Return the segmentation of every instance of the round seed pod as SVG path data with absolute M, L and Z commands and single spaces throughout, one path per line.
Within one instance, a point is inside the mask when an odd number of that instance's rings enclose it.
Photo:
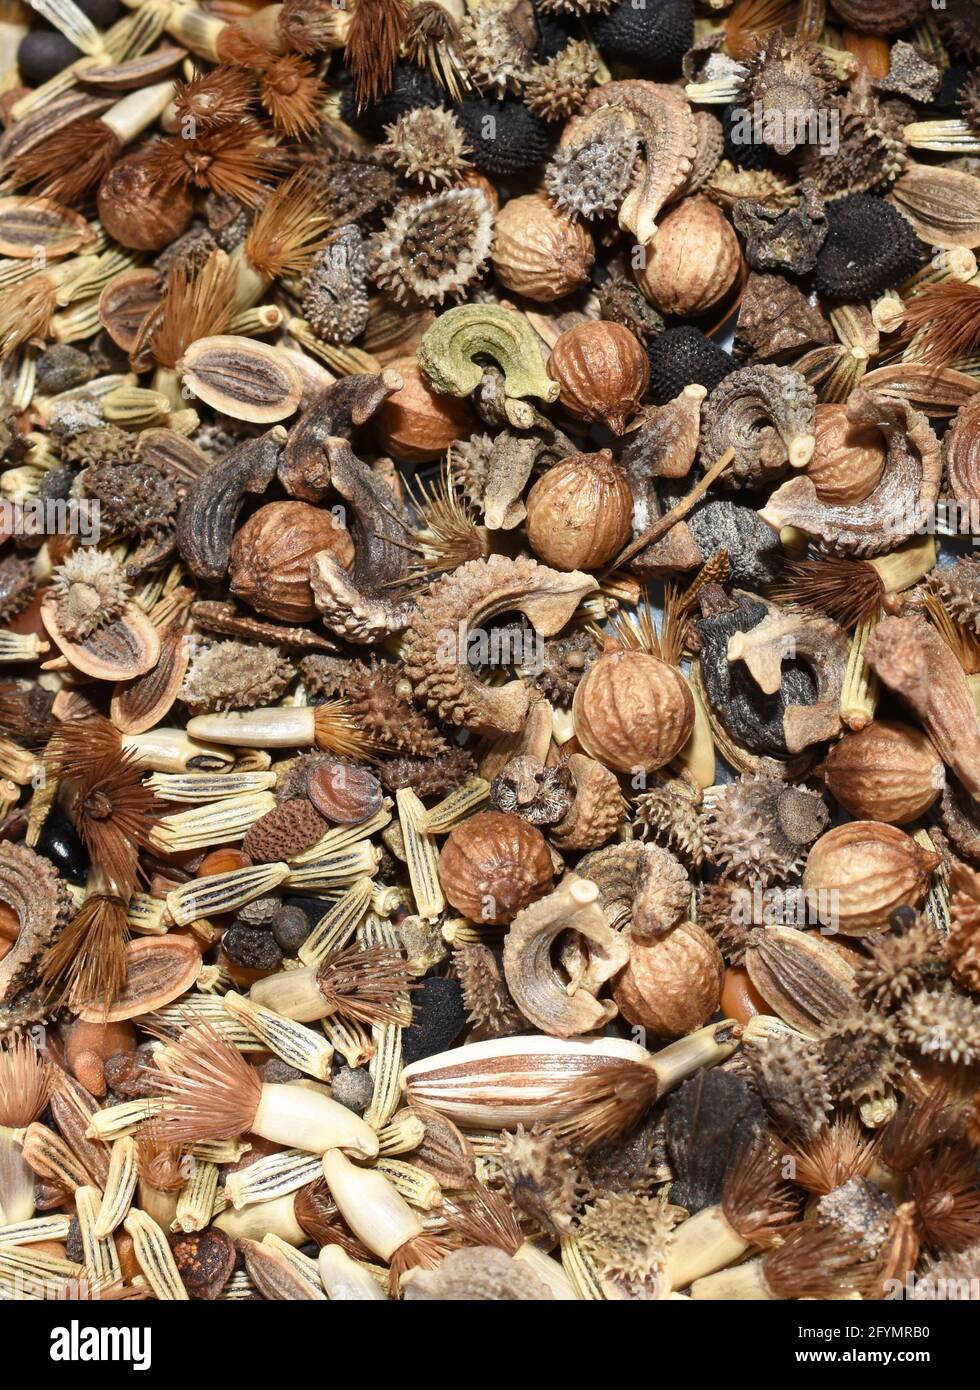
M 704 314 L 726 297 L 737 280 L 742 262 L 740 246 L 734 229 L 719 207 L 705 196 L 685 198 L 662 218 L 655 239 L 646 246 L 644 263 L 636 272 L 637 282 L 647 299 L 662 313 L 679 316 Z
M 592 238 L 582 223 L 564 217 L 549 200 L 539 195 L 528 195 L 509 200 L 497 215 L 495 245 L 491 259 L 497 276 L 508 289 L 529 299 L 544 303 L 551 302 L 571 293 L 587 282 L 595 254 Z
M 681 1037 L 703 1026 L 718 1008 L 725 970 L 723 957 L 712 939 L 702 927 L 685 921 L 651 943 L 631 941 L 629 963 L 614 985 L 613 996 L 627 1022 L 649 1029 L 660 1037 Z
M 382 808 L 383 794 L 380 782 L 368 769 L 356 767 L 333 760 L 324 760 L 316 765 L 310 773 L 306 785 L 307 795 L 315 807 L 327 820 L 337 824 L 356 824 L 367 819 Z
M 615 771 L 656 770 L 672 760 L 689 740 L 694 725 L 695 709 L 692 693 L 680 670 L 643 651 L 620 649 L 603 654 L 588 671 L 576 689 L 572 709 L 575 736 L 585 752 Z
M 924 733 L 911 726 L 891 721 L 874 721 L 858 732 L 847 734 L 833 746 L 819 769 L 830 792 L 852 817 L 898 825 L 907 824 L 922 815 L 938 797 L 945 783 L 945 765 Z
M 622 325 L 607 321 L 591 321 L 576 326 L 563 333 L 554 345 L 548 365 L 549 376 L 559 383 L 561 405 L 577 420 L 605 423 L 616 435 L 624 432 L 628 419 L 638 411 L 649 382 L 649 364 L 643 347 L 630 331 Z
M 189 225 L 193 210 L 193 200 L 188 190 L 180 185 L 167 185 L 151 180 L 141 155 L 133 154 L 119 159 L 102 180 L 97 197 L 98 217 L 104 230 L 122 246 L 139 251 L 156 251 L 165 247 L 182 235 Z
M 389 365 L 402 376 L 405 385 L 384 401 L 374 418 L 375 434 L 382 449 L 401 461 L 412 463 L 423 463 L 439 459 L 454 440 L 468 438 L 472 428 L 472 414 L 464 400 L 434 392 L 424 378 L 415 358 L 398 358 Z
M 328 551 L 346 568 L 352 564 L 355 556 L 354 545 L 344 526 L 328 509 L 316 507 L 302 501 L 279 501 L 260 507 L 237 531 L 231 547 L 229 581 L 231 590 L 257 612 L 280 621 L 299 624 L 315 619 L 317 611 L 309 578 L 311 561 L 319 552 Z
M 564 571 L 597 569 L 614 558 L 630 539 L 633 510 L 632 493 L 624 471 L 614 463 L 609 449 L 595 454 L 575 455 L 560 462 L 546 472 L 533 486 L 527 500 L 527 533 L 532 550 L 548 565 Z
M 882 476 L 886 459 L 885 439 L 875 427 L 861 425 L 848 419 L 846 404 L 818 404 L 815 413 L 815 443 L 813 456 L 804 470 L 815 486 L 820 500 L 836 505 L 844 505 L 863 500 L 873 491 Z
M 475 815 L 452 831 L 441 852 L 438 872 L 443 889 L 450 904 L 476 923 L 509 924 L 519 911 L 548 892 L 554 877 L 552 858 L 542 833 L 517 814 L 487 811 Z
M 803 877 L 803 888 L 809 893 L 826 895 L 833 924 L 842 934 L 861 935 L 886 928 L 896 908 L 920 906 L 928 890 L 930 874 L 939 862 L 939 856 L 924 849 L 911 837 L 894 826 L 871 820 L 858 820 L 834 828 L 822 835 L 810 851 Z

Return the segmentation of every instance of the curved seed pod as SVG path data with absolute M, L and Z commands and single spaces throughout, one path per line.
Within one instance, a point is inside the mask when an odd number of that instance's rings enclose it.
M 686 870 L 680 862 L 669 850 L 655 845 L 631 842 L 612 846 L 587 855 L 578 863 L 578 873 L 598 886 L 602 908 L 611 925 L 620 930 L 630 927 L 635 940 L 644 943 L 663 936 L 687 914 L 691 903 L 692 886 Z
M 455 307 L 441 314 L 423 336 L 418 347 L 418 364 L 437 392 L 462 397 L 472 394 L 481 384 L 484 369 L 475 359 L 482 356 L 492 358 L 504 372 L 504 388 L 508 398 L 536 397 L 549 403 L 556 399 L 560 387 L 546 373 L 538 340 L 528 321 L 519 312 L 488 304 L 469 304 Z
M 424 594 L 406 629 L 403 656 L 407 675 L 419 697 L 442 718 L 488 734 L 518 733 L 524 725 L 530 701 L 529 688 L 520 680 L 496 687 L 483 685 L 467 666 L 467 649 L 471 634 L 496 615 L 509 610 L 523 613 L 538 633 L 548 637 L 564 628 L 583 597 L 598 588 L 595 578 L 579 572 L 560 573 L 530 560 L 493 555 L 486 560 L 471 561 L 437 582 Z
M 41 618 L 47 631 L 71 665 L 81 672 L 98 680 L 117 681 L 134 679 L 152 670 L 160 657 L 160 640 L 158 632 L 144 611 L 134 603 L 127 603 L 118 617 L 102 625 L 81 640 L 72 640 L 65 635 L 60 624 L 56 603 L 43 603 L 41 609 Z
M 177 520 L 177 540 L 181 555 L 188 568 L 198 579 L 221 580 L 227 572 L 236 520 L 247 494 L 263 494 L 275 476 L 282 448 L 288 436 L 283 426 L 275 426 L 260 437 L 243 441 L 205 472 L 192 487 L 182 505 Z
M 0 197 L 0 255 L 18 258 L 34 259 L 41 252 L 49 261 L 79 250 L 93 240 L 93 230 L 79 213 L 50 199 L 25 196 Z
M 975 798 L 980 797 L 980 724 L 969 684 L 957 657 L 931 624 L 922 619 L 889 617 L 877 624 L 865 648 L 865 660 L 881 681 L 900 696 L 913 711 L 932 741 L 941 758 L 954 772 L 965 790 Z
M 146 732 L 161 722 L 173 705 L 187 669 L 189 654 L 188 644 L 184 640 L 183 623 L 176 623 L 164 630 L 160 638 L 160 653 L 156 664 L 142 675 L 129 682 L 117 684 L 112 695 L 110 710 L 112 722 L 123 734 L 134 735 Z
M 943 441 L 943 458 L 952 493 L 957 502 L 968 504 L 980 501 L 980 396 L 961 407 Z
M 17 996 L 33 984 L 43 955 L 57 938 L 75 909 L 66 889 L 51 862 L 29 849 L 3 841 L 0 845 L 0 901 L 13 913 L 18 925 L 16 939 L 0 962 L 0 1033 L 4 1030 L 4 1008 L 15 1004 Z
M 302 414 L 291 428 L 279 462 L 279 478 L 287 492 L 292 496 L 312 503 L 322 501 L 331 487 L 332 441 L 349 439 L 355 429 L 366 423 L 386 399 L 405 384 L 398 372 L 390 368 L 377 374 L 360 374 L 343 378 L 327 387 Z
M 601 763 L 583 754 L 575 753 L 568 758 L 567 764 L 575 797 L 562 820 L 550 828 L 549 839 L 558 849 L 581 850 L 597 849 L 611 839 L 624 818 L 626 807 L 616 776 Z
M 620 226 L 632 233 L 638 243 L 645 245 L 656 233 L 656 218 L 663 207 L 685 190 L 692 172 L 699 145 L 698 125 L 689 105 L 677 89 L 643 80 L 626 80 L 606 83 L 590 93 L 582 104 L 581 117 L 586 117 L 604 107 L 629 114 L 640 138 L 644 156 L 638 180 L 620 206 L 618 216 Z
M 857 424 L 875 426 L 885 436 L 888 452 L 882 479 L 865 499 L 838 507 L 821 501 L 811 478 L 800 475 L 779 487 L 758 515 L 776 530 L 790 525 L 818 538 L 835 553 L 868 557 L 892 550 L 927 522 L 939 494 L 942 472 L 940 444 L 926 417 L 901 400 L 859 390 L 853 393 L 847 406 L 848 419 Z
M 812 672 L 816 686 L 816 700 L 811 704 L 786 704 L 783 713 L 783 726 L 787 750 L 796 754 L 812 744 L 836 737 L 841 728 L 840 699 L 850 655 L 850 641 L 846 633 L 832 620 L 807 611 L 789 610 L 770 606 L 768 616 L 747 632 L 736 631 L 728 641 L 727 653 L 729 661 L 743 661 L 762 691 L 769 696 L 781 690 L 783 660 L 802 661 Z
M 412 603 L 398 598 L 394 587 L 406 577 L 411 566 L 411 553 L 406 544 L 413 531 L 407 512 L 381 477 L 356 457 L 344 439 L 330 440 L 331 486 L 346 501 L 352 515 L 349 527 L 356 551 L 352 571 L 341 564 L 333 550 L 320 551 L 312 560 L 310 579 L 315 601 L 326 627 L 356 643 L 374 643 L 390 633 L 403 631 L 412 610 Z
M 599 1001 L 595 996 L 601 986 L 626 966 L 630 955 L 628 941 L 609 926 L 598 902 L 599 890 L 594 883 L 570 873 L 556 891 L 519 912 L 512 923 L 505 942 L 503 960 L 505 977 L 515 1003 L 528 1020 L 550 1036 L 567 1037 L 598 1030 L 616 1016 L 616 1005 L 609 1000 Z M 576 971 L 571 982 L 560 977 L 552 961 L 552 947 L 565 932 L 575 932 L 584 942 L 583 969 Z
M 788 368 L 762 364 L 733 371 L 711 393 L 701 410 L 701 452 L 706 466 L 718 460 L 728 447 L 735 447 L 735 458 L 724 476 L 731 487 L 755 487 L 781 474 L 787 467 L 802 468 L 810 461 L 814 447 L 816 397 L 804 377 Z

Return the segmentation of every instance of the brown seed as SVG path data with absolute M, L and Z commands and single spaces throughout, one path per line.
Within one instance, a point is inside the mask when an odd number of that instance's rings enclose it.
M 237 869 L 249 867 L 252 861 L 249 856 L 239 849 L 234 847 L 223 847 L 212 851 L 203 858 L 196 872 L 196 877 L 203 877 L 232 872 Z
M 185 383 L 197 397 L 213 408 L 235 419 L 256 423 L 273 423 L 291 416 L 299 405 L 303 391 L 302 381 L 297 370 L 286 356 L 267 344 L 234 335 L 217 335 L 199 339 L 186 350 L 178 365 Z
M 200 951 L 194 941 L 187 937 L 171 933 L 163 936 L 141 938 L 129 942 L 126 949 L 127 969 L 126 985 L 107 1012 L 101 999 L 78 1009 L 78 1016 L 85 1021 L 113 1023 L 139 1016 L 163 1007 L 191 988 L 199 975 L 202 963 Z
M 328 820 L 338 824 L 357 824 L 367 819 L 381 809 L 383 798 L 382 787 L 377 778 L 367 769 L 349 766 L 340 762 L 328 761 L 317 765 L 307 780 L 307 795 L 318 811 Z
M 169 1238 L 172 1252 L 181 1279 L 191 1299 L 205 1301 L 216 1299 L 226 1284 L 234 1268 L 236 1255 L 234 1243 L 226 1233 L 214 1227 L 210 1227 L 204 1231 L 172 1234 Z

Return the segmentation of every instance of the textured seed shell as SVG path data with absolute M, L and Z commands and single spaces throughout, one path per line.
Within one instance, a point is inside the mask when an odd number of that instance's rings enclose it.
M 151 84 L 165 77 L 186 55 L 184 49 L 165 45 L 155 51 L 117 63 L 85 68 L 84 75 L 85 84 L 112 92 L 135 90 Z
M 891 197 L 912 224 L 921 239 L 928 244 L 941 247 L 963 246 L 971 249 L 980 246 L 980 184 L 974 175 L 948 168 L 917 165 L 912 165 L 893 186 Z
M 975 398 L 961 409 L 943 441 L 943 455 L 951 490 L 956 501 L 965 504 L 980 500 L 980 398 Z
M 170 934 L 160 937 L 144 938 L 130 942 L 126 947 L 127 969 L 127 983 L 107 1013 L 101 1000 L 79 1010 L 79 1016 L 83 1021 L 92 1023 L 117 1022 L 151 1012 L 170 1003 L 193 986 L 200 972 L 202 961 L 199 949 L 189 937 Z
M 913 363 L 897 363 L 874 369 L 863 377 L 861 385 L 864 391 L 897 397 L 907 401 L 912 407 L 937 418 L 945 418 L 953 415 L 980 391 L 980 380 L 967 374 L 948 367 L 936 367 Z
M 98 629 L 82 642 L 72 642 L 61 633 L 54 604 L 45 603 L 41 608 L 41 617 L 47 630 L 71 665 L 84 674 L 100 680 L 115 681 L 132 679 L 145 673 L 154 667 L 160 656 L 160 641 L 158 632 L 144 612 L 134 603 L 127 604 L 120 617 Z
M 894 826 L 875 821 L 852 821 L 836 827 L 822 835 L 810 851 L 803 878 L 804 890 L 833 895 L 831 910 L 837 930 L 853 936 L 887 928 L 891 913 L 899 907 L 920 905 L 926 895 L 931 871 L 938 862 L 938 856 L 923 849 L 908 835 Z
M 112 695 L 110 713 L 113 724 L 124 734 L 135 735 L 148 731 L 160 723 L 175 701 L 189 663 L 189 649 L 181 630 L 175 627 L 165 632 L 161 638 L 159 659 L 149 671 L 131 681 L 117 683 Z
M 746 952 L 745 965 L 752 984 L 774 1012 L 786 1022 L 806 1033 L 812 1034 L 838 1015 L 845 1013 L 853 1006 L 855 991 L 854 971 L 841 955 L 817 935 L 792 928 L 768 927 L 755 933 Z
M 148 269 L 137 269 L 124 272 L 114 277 L 102 291 L 99 301 L 99 320 L 113 341 L 125 352 L 132 352 L 136 345 L 140 327 L 148 315 L 156 310 L 161 302 L 162 281 L 155 271 Z
M 62 257 L 78 250 L 93 240 L 93 230 L 80 214 L 50 199 L 38 197 L 11 196 L 0 199 L 0 254 L 16 258 L 33 258 L 42 252 L 47 259 Z
M 832 747 L 821 769 L 828 789 L 852 817 L 903 825 L 915 820 L 929 808 L 940 794 L 944 781 L 945 767 L 927 736 L 912 726 L 890 721 L 874 721 L 859 732 L 848 734 Z
M 303 390 L 302 381 L 294 365 L 284 355 L 265 343 L 231 335 L 219 335 L 200 339 L 190 345 L 177 366 L 185 382 L 200 400 L 233 418 L 254 423 L 273 423 L 291 416 L 299 405 Z
M 682 922 L 664 936 L 651 942 L 631 941 L 629 963 L 613 987 L 613 996 L 621 1012 L 628 1022 L 648 1029 L 660 1037 L 682 1037 L 704 1025 L 718 1008 L 725 970 L 723 957 L 712 939 L 702 927 L 692 922 Z
M 497 276 L 507 288 L 537 302 L 551 302 L 571 293 L 587 282 L 596 253 L 589 231 L 580 223 L 565 217 L 546 199 L 539 195 L 526 195 L 509 201 L 497 216 L 496 237 L 492 260 Z
M 681 750 L 692 732 L 695 715 L 694 698 L 681 672 L 644 651 L 624 650 L 603 654 L 579 683 L 573 701 L 573 722 L 576 736 L 584 752 L 616 771 L 627 772 L 640 766 L 649 772 L 665 765 Z

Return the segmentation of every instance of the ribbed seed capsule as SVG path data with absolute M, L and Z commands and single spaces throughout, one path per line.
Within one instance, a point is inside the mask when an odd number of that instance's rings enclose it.
M 293 890 L 334 888 L 355 883 L 362 876 L 373 876 L 377 871 L 381 856 L 380 851 L 370 841 L 362 840 L 344 850 L 332 854 L 316 862 L 301 866 L 293 866 L 288 869 L 288 886 Z
M 322 1034 L 318 1034 L 298 1023 L 237 994 L 230 992 L 223 997 L 223 1004 L 226 1010 L 287 1064 L 319 1080 L 330 1080 L 333 1049 Z M 287 976 L 299 972 L 282 972 Z
M 222 995 L 194 992 L 171 1004 L 144 1016 L 140 1021 L 144 1023 L 151 1023 L 162 1031 L 177 1037 L 190 1023 L 208 1023 L 227 1041 L 242 1052 L 257 1052 L 265 1050 L 264 1046 L 256 1037 L 225 1010 Z
M 426 1132 L 425 1126 L 417 1114 L 409 1109 L 402 1109 L 378 1133 L 380 1155 L 389 1157 L 402 1153 L 412 1152 L 423 1142 Z
M 412 1164 L 399 1159 L 379 1157 L 375 1164 L 375 1170 L 387 1178 L 401 1195 L 411 1206 L 424 1212 L 435 1211 L 442 1206 L 442 1189 L 432 1174 Z
M 428 835 L 448 832 L 470 816 L 483 809 L 490 801 L 490 782 L 476 776 L 452 791 L 440 802 L 423 812 L 418 827 L 421 832 Z
M 314 864 L 358 845 L 386 827 L 392 821 L 390 803 L 386 802 L 381 809 L 368 819 L 352 825 L 337 825 L 328 830 L 317 843 L 293 857 L 289 861 L 292 866 L 301 867 Z
M 305 1274 L 283 1252 L 283 1247 L 275 1248 L 265 1242 L 244 1238 L 238 1242 L 250 1276 L 263 1298 L 270 1301 L 327 1301 L 318 1279 L 316 1288 Z
M 100 1238 L 95 1233 L 102 1194 L 94 1187 L 81 1187 L 75 1192 L 75 1207 L 85 1264 L 97 1278 L 112 1281 L 120 1278 L 120 1266 L 114 1243 L 111 1236 Z
M 106 1239 L 121 1224 L 130 1208 L 138 1178 L 136 1141 L 131 1135 L 124 1135 L 113 1143 L 110 1158 L 108 1176 L 94 1231 L 96 1239 Z
M 356 1020 L 348 1020 L 332 1017 L 323 1021 L 322 1026 L 335 1051 L 343 1057 L 348 1067 L 355 1069 L 364 1065 L 373 1057 L 375 1049 L 370 1035 L 365 1025 Z
M 178 773 L 155 773 L 146 780 L 146 785 L 164 801 L 202 804 L 217 800 L 248 795 L 272 789 L 277 781 L 276 774 L 271 771 L 242 772 L 236 769 L 225 773 L 196 772 Z
M 561 1260 L 562 1266 L 579 1300 L 588 1301 L 606 1301 L 601 1285 L 601 1273 L 597 1264 L 582 1248 L 578 1240 L 571 1236 L 562 1236 L 560 1242 Z
M 260 1159 L 243 1169 L 228 1174 L 225 1180 L 225 1194 L 236 1210 L 257 1203 L 265 1203 L 292 1193 L 314 1181 L 321 1175 L 321 1159 L 304 1151 L 291 1149 Z
M 0 1248 L 52 1241 L 64 1241 L 68 1236 L 71 1222 L 69 1216 L 59 1215 L 46 1215 L 19 1222 L 0 1225 Z
M 126 1217 L 124 1227 L 133 1240 L 135 1258 L 156 1298 L 162 1301 L 189 1301 L 189 1296 L 182 1282 L 167 1239 L 159 1225 L 143 1212 L 133 1208 Z
M 219 1169 L 215 1163 L 196 1161 L 191 1175 L 178 1196 L 175 1218 L 172 1228 L 187 1233 L 203 1230 L 214 1217 L 218 1185 Z
M 90 1175 L 65 1141 L 45 1125 L 34 1121 L 20 1136 L 23 1157 L 35 1174 L 41 1178 L 59 1185 L 71 1192 L 91 1181 Z
M 99 1139 L 105 1142 L 132 1134 L 146 1121 L 162 1111 L 162 1102 L 152 1096 L 124 1102 L 97 1111 L 91 1116 L 85 1137 Z
M 136 893 L 130 901 L 127 911 L 127 922 L 131 931 L 141 935 L 164 935 L 167 930 L 165 902 L 146 894 Z
M 289 877 L 290 871 L 285 862 L 251 866 L 226 873 L 198 878 L 182 885 L 167 895 L 167 908 L 176 924 L 186 926 L 196 920 L 233 911 L 251 901 L 272 891 Z
M 275 797 L 269 792 L 265 791 L 229 798 L 162 817 L 151 832 L 150 841 L 153 848 L 165 854 L 224 844 L 242 839 L 253 824 L 276 807 Z
M 367 910 L 371 900 L 372 886 L 370 878 L 364 877 L 358 879 L 326 912 L 300 947 L 297 956 L 307 966 L 315 966 L 330 953 L 343 947 L 348 943 Z
M 438 851 L 434 839 L 423 829 L 426 813 L 422 802 L 410 788 L 404 788 L 395 793 L 407 864 L 417 913 L 423 920 L 434 921 L 445 908 L 445 899 L 438 873 Z

